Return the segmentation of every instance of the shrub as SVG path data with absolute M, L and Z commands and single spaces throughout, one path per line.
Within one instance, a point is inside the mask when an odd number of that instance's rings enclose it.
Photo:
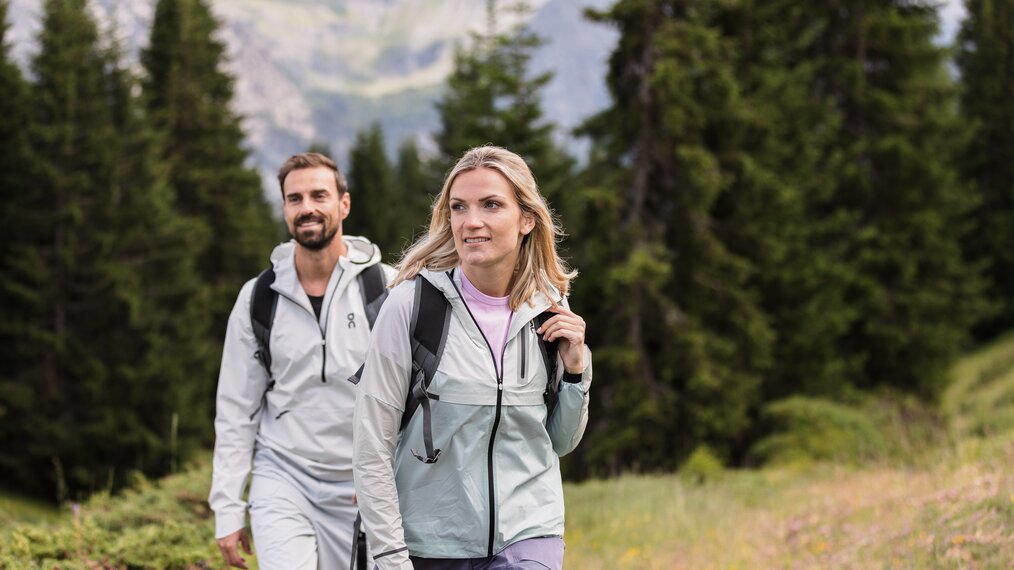
M 934 443 L 946 438 L 946 432 L 938 413 L 915 400 L 898 398 L 888 394 L 875 397 L 868 397 L 854 404 L 848 404 L 797 396 L 771 403 L 762 410 L 762 418 L 771 431 L 750 449 L 750 461 L 756 464 L 778 464 L 820 461 L 829 461 L 857 465 L 874 462 L 897 463 L 909 463 L 916 460 Z

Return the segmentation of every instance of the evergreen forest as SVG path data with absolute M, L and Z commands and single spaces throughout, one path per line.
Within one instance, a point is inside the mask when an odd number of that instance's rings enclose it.
M 407 139 L 391 157 L 378 124 L 360 131 L 348 156 L 341 157 L 355 201 L 344 231 L 374 240 L 390 263 L 428 225 L 430 204 L 447 170 L 468 147 L 493 142 L 525 157 L 566 232 L 560 248 L 578 272 L 570 304 L 585 319 L 595 363 L 591 419 L 582 445 L 563 462 L 568 479 L 673 471 L 701 456 L 730 467 L 756 467 L 774 459 L 787 430 L 828 409 L 867 409 L 872 398 L 932 414 L 944 404 L 950 366 L 961 353 L 1014 327 L 1014 1 L 966 0 L 967 15 L 954 46 L 938 44 L 939 14 L 934 3 L 903 0 L 619 0 L 587 18 L 620 32 L 605 78 L 612 102 L 571 134 L 589 143 L 587 156 L 573 156 L 539 99 L 551 76 L 530 71 L 532 52 L 551 38 L 491 24 L 457 48 L 429 150 Z M 134 471 L 151 478 L 171 473 L 213 445 L 214 394 L 226 319 L 242 284 L 263 269 L 272 246 L 287 237 L 249 160 L 240 117 L 233 111 L 234 79 L 222 70 L 225 51 L 208 0 L 157 0 L 149 41 L 133 67 L 112 34 L 99 28 L 84 0 L 44 0 L 38 51 L 26 71 L 14 64 L 7 29 L 8 0 L 0 0 L 0 362 L 0 487 L 60 502 L 127 486 Z

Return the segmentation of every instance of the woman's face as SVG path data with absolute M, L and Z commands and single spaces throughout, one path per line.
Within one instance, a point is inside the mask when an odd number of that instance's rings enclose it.
M 509 277 L 513 271 L 518 257 L 522 238 L 534 228 L 534 218 L 523 214 L 510 183 L 496 170 L 481 167 L 458 174 L 449 190 L 450 221 L 456 250 L 462 266 L 468 273 L 470 279 L 483 275 L 505 275 Z

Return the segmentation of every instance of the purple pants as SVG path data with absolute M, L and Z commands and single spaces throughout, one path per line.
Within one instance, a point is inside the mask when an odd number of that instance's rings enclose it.
M 438 559 L 415 557 L 410 557 L 415 570 L 562 570 L 564 549 L 564 541 L 557 537 L 545 537 L 528 539 L 512 544 L 494 556 L 486 558 L 458 559 Z

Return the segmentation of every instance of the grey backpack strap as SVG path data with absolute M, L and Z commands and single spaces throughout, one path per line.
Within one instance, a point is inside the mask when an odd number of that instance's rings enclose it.
M 371 331 L 374 326 L 379 312 L 389 293 L 386 284 L 386 279 L 382 266 L 379 262 L 364 269 L 358 276 L 364 304 L 364 309 Z M 347 380 L 353 384 L 358 385 L 362 377 L 365 363 Z
M 382 266 L 379 262 L 364 269 L 358 276 L 361 291 L 363 296 L 364 308 L 370 328 L 372 329 L 379 313 L 380 309 L 387 297 L 389 292 L 386 286 L 386 280 Z
M 551 416 L 555 408 L 558 401 L 559 389 L 559 382 L 556 376 L 556 371 L 558 347 L 558 341 L 546 341 L 544 334 L 538 336 L 540 350 L 547 374 L 547 384 L 544 394 L 544 400 L 547 406 L 547 421 Z M 536 329 L 542 326 L 554 313 L 546 311 L 537 316 L 533 319 Z
M 350 570 L 369 570 L 367 557 L 366 534 L 362 527 L 362 520 L 361 513 L 358 512 L 353 525 L 352 538 L 352 551 L 350 565 Z
M 270 334 L 278 303 L 278 293 L 271 288 L 275 278 L 275 274 L 271 266 L 260 274 L 255 283 L 250 303 L 251 324 L 257 347 L 254 356 L 264 367 L 267 372 L 269 380 L 266 390 L 257 409 L 251 414 L 250 419 L 254 418 L 264 405 L 267 392 L 271 391 L 275 384 L 271 371 Z
M 451 316 L 451 307 L 444 294 L 420 274 L 415 277 L 415 297 L 411 325 L 411 344 L 413 364 L 411 382 L 402 419 L 402 430 L 406 426 L 418 407 L 422 406 L 425 457 L 412 448 L 412 453 L 423 463 L 433 463 L 437 461 L 441 450 L 433 448 L 430 400 L 437 400 L 438 396 L 427 391 L 436 371 L 446 343 L 447 332 Z

